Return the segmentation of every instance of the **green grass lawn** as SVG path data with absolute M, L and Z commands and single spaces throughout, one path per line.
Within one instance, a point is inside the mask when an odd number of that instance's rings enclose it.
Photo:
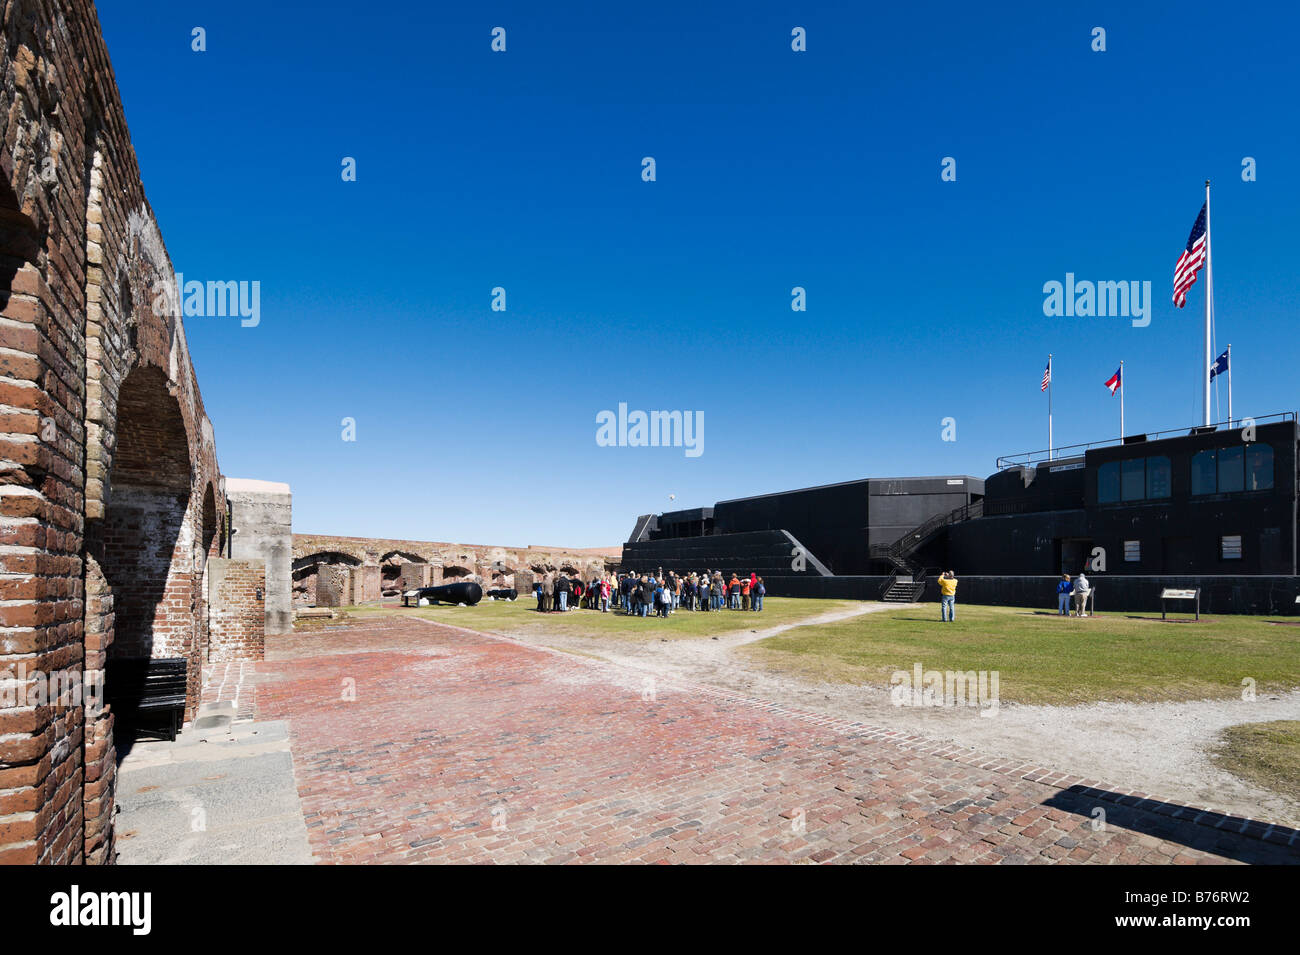
M 385 609 L 361 607 L 346 608 L 350 614 L 360 617 L 374 613 L 397 614 L 416 616 L 490 633 L 572 636 L 638 641 L 706 637 L 742 630 L 757 630 L 793 623 L 818 615 L 862 605 L 860 601 L 801 599 L 766 597 L 763 612 L 729 611 L 703 613 L 680 610 L 665 619 L 629 617 L 614 611 L 572 610 L 565 613 L 538 614 L 534 598 L 521 598 L 513 602 L 484 600 L 474 607 L 439 605 L 416 608 Z
M 1274 722 L 1242 724 L 1225 728 L 1221 734 L 1221 746 L 1212 754 L 1215 762 L 1221 767 L 1256 785 L 1300 801 L 1300 721 L 1272 721 Z
M 1142 701 L 1226 698 L 1241 695 L 1243 678 L 1253 678 L 1257 691 L 1300 686 L 1300 632 L 1249 616 L 1202 616 L 1200 623 L 1161 623 L 1158 614 L 1103 614 L 1082 619 L 1027 609 L 959 605 L 957 623 L 941 623 L 937 603 L 914 608 L 902 607 L 827 625 L 796 628 L 740 650 L 766 666 L 809 679 L 888 686 L 893 671 L 910 671 L 918 661 L 926 671 L 998 671 L 1002 701 L 1042 704 L 1072 704 L 1105 700 Z

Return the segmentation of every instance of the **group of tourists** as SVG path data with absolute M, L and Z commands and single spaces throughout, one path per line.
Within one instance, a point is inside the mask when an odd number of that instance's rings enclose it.
M 1080 572 L 1074 580 L 1067 574 L 1063 574 L 1057 586 L 1058 604 L 1058 615 L 1069 616 L 1071 603 L 1075 606 L 1074 616 L 1087 616 L 1087 603 L 1093 589 L 1084 573 Z
M 702 612 L 719 611 L 726 609 L 761 612 L 766 591 L 762 578 L 755 573 L 742 577 L 732 572 L 729 578 L 720 572 L 707 570 L 684 575 L 660 570 L 653 574 L 619 573 L 598 576 L 587 582 L 555 573 L 548 574 L 534 584 L 539 612 L 561 612 L 573 609 L 590 609 L 608 612 L 613 608 L 631 616 L 647 617 L 652 614 L 664 618 L 681 609 Z
M 1057 585 L 1058 605 L 1058 614 L 1069 616 L 1072 602 L 1074 606 L 1074 615 L 1081 617 L 1087 616 L 1088 600 L 1093 593 L 1093 588 L 1082 571 L 1073 581 L 1069 574 L 1063 574 Z M 953 571 L 949 570 L 942 573 L 937 581 L 940 593 L 941 621 L 950 622 L 955 621 L 955 603 L 958 581 Z
M 608 612 L 614 583 L 613 575 L 598 576 L 589 581 L 555 572 L 550 572 L 534 582 L 534 594 L 538 602 L 537 610 L 541 612 L 564 612 L 576 609 L 597 609 Z

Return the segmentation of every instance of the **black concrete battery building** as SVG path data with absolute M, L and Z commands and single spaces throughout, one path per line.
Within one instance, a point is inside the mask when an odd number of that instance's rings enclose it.
M 1299 523 L 1297 414 L 1287 413 L 1253 420 L 1144 435 L 998 459 L 998 471 L 985 480 L 964 476 L 868 479 L 719 502 L 713 506 L 640 517 L 622 553 L 625 569 L 760 573 L 774 594 L 911 600 L 935 595 L 934 576 L 940 569 L 957 569 L 966 601 L 1031 606 L 1053 598 L 1053 578 L 1086 570 L 1095 583 L 1103 576 L 1110 609 L 1158 610 L 1161 587 L 1203 587 L 1208 611 L 1296 612 Z
M 1069 450 L 1052 460 L 1022 463 L 1004 458 L 1004 468 L 984 482 L 987 488 L 982 517 L 949 527 L 946 562 L 992 575 L 1075 574 L 1094 563 L 1108 573 L 1147 575 L 1294 575 L 1297 571 L 1297 423 L 1292 415 L 1242 428 L 1198 428 L 1171 434 L 1129 436 L 1122 444 Z
M 641 516 L 623 550 L 623 567 L 638 570 L 719 570 L 782 576 L 801 566 L 814 576 L 851 576 L 889 573 L 893 567 L 881 552 L 905 533 L 926 521 L 982 499 L 985 483 L 976 477 L 960 476 L 866 479 L 718 502 L 714 506 Z

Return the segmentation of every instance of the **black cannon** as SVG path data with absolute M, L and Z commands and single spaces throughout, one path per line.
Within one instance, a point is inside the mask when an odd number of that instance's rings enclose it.
M 443 585 L 427 587 L 405 592 L 403 596 L 403 605 L 408 605 L 413 598 L 418 606 L 419 600 L 452 604 L 476 605 L 483 597 L 482 587 L 474 581 L 462 581 Z
M 519 592 L 515 589 L 494 589 L 487 592 L 489 598 L 500 600 L 516 600 Z

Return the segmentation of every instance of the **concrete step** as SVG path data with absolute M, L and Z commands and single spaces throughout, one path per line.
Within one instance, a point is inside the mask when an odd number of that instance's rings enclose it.
M 191 725 L 191 729 L 195 738 L 220 736 L 229 734 L 236 713 L 235 704 L 231 701 L 201 704 L 197 714 Z

